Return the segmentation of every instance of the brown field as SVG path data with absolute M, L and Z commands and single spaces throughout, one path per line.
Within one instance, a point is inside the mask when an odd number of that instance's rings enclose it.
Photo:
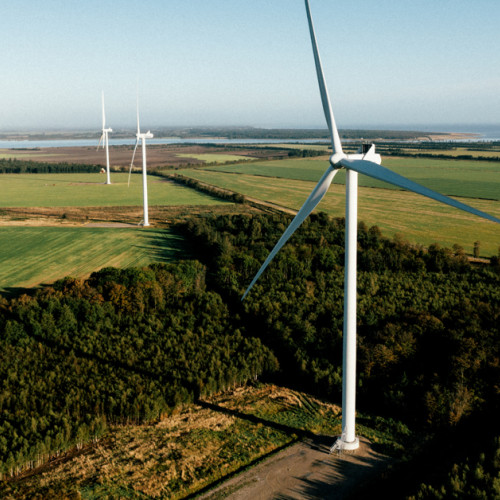
M 274 148 L 248 149 L 241 147 L 236 148 L 231 146 L 209 147 L 201 145 L 157 145 L 153 144 L 147 146 L 147 159 L 148 167 L 171 166 L 202 165 L 206 163 L 195 156 L 208 153 L 220 155 L 235 155 L 263 159 L 275 159 L 287 157 L 288 153 L 284 150 Z M 6 149 L 0 150 L 0 158 L 10 158 L 55 163 L 64 162 L 97 165 L 105 165 L 105 154 L 102 149 L 96 150 L 96 147 L 59 147 L 55 148 L 40 148 L 23 150 L 15 149 Z M 110 164 L 112 168 L 129 168 L 134 147 L 132 144 L 122 146 L 110 146 L 109 150 L 110 158 Z M 141 153 L 139 149 L 135 162 L 136 167 L 141 165 Z M 186 155 L 193 155 L 193 157 L 185 156 Z
M 0 212 L 0 226 L 79 226 L 83 224 L 90 224 L 103 223 L 107 225 L 112 224 L 128 224 L 136 226 L 143 216 L 143 209 L 139 206 L 122 207 L 53 207 L 13 208 L 3 208 Z M 185 221 L 194 217 L 204 217 L 208 215 L 245 214 L 258 213 L 263 211 L 259 207 L 237 204 L 222 204 L 224 205 L 198 206 L 149 206 L 149 222 L 156 227 L 167 227 L 176 222 Z

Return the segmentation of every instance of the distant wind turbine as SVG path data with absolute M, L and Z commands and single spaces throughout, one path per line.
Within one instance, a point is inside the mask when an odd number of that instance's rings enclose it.
M 261 267 L 243 295 L 242 300 L 245 298 L 257 280 L 277 253 L 295 231 L 318 204 L 326 193 L 336 173 L 342 168 L 346 168 L 346 209 L 345 254 L 344 311 L 343 342 L 343 379 L 342 402 L 342 433 L 331 449 L 354 450 L 359 447 L 359 441 L 355 433 L 356 344 L 356 325 L 357 217 L 358 172 L 373 178 L 387 182 L 498 223 L 500 219 L 422 186 L 381 166 L 381 156 L 375 153 L 375 144 L 363 145 L 356 154 L 347 155 L 343 152 L 341 142 L 335 122 L 319 56 L 308 0 L 305 0 L 305 4 L 317 75 L 323 108 L 330 135 L 333 153 L 329 160 L 330 164 L 324 174 Z
M 130 186 L 130 178 L 135 156 L 136 151 L 140 140 L 142 141 L 142 161 L 143 183 L 143 193 L 144 213 L 143 226 L 149 226 L 148 209 L 147 177 L 146 148 L 146 139 L 153 138 L 153 134 L 149 131 L 145 133 L 140 133 L 139 110 L 139 101 L 137 96 L 137 124 L 136 143 L 134 149 L 131 163 L 129 171 L 128 184 Z
M 104 97 L 104 93 L 102 90 L 102 134 L 99 141 L 97 148 L 98 151 L 101 141 L 106 152 L 106 174 L 107 176 L 105 184 L 111 184 L 110 177 L 110 167 L 109 156 L 108 137 L 108 133 L 113 131 L 111 128 L 105 128 L 105 110 Z

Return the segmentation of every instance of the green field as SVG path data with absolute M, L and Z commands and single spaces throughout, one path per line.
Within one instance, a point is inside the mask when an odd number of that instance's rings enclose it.
M 111 177 L 112 185 L 106 185 L 102 183 L 102 177 L 99 173 L 92 174 L 78 173 L 76 174 L 1 174 L 0 183 L 2 195 L 0 199 L 0 207 L 49 207 L 76 206 L 80 207 L 97 206 L 139 206 L 143 204 L 142 181 L 142 175 L 138 174 L 131 175 L 130 187 L 127 187 L 128 173 L 113 173 Z M 211 205 L 228 203 L 211 196 L 201 193 L 156 176 L 148 176 L 148 196 L 150 205 Z
M 251 160 L 255 158 L 247 156 L 239 155 L 217 154 L 213 153 L 195 154 L 183 154 L 179 153 L 175 155 L 178 157 L 189 158 L 197 159 L 206 163 L 226 163 L 230 162 Z
M 40 152 L 35 150 L 25 151 L 16 151 L 4 150 L 0 149 L 0 159 L 9 159 L 32 160 L 42 160 L 48 157 L 53 158 L 55 155 L 51 153 L 51 154 Z
M 428 245 L 437 242 L 443 246 L 451 247 L 454 243 L 461 246 L 471 255 L 474 241 L 481 241 L 481 255 L 486 256 L 497 255 L 500 244 L 500 231 L 498 225 L 475 216 L 410 192 L 400 190 L 359 187 L 359 219 L 370 225 L 378 225 L 388 237 L 400 232 L 410 242 Z M 243 174 L 235 175 L 219 172 L 199 170 L 183 170 L 184 175 L 252 197 L 298 210 L 314 187 L 316 183 L 284 178 L 264 178 L 259 176 Z M 344 186 L 334 183 L 317 209 L 336 217 L 345 217 L 345 201 Z M 461 200 L 474 207 L 500 217 L 500 201 L 496 201 L 466 198 Z
M 500 163 L 468 160 L 451 160 L 420 158 L 403 158 L 396 157 L 383 159 L 383 165 L 400 174 L 425 186 L 447 195 L 454 196 L 500 200 Z M 255 175 L 317 182 L 328 166 L 328 160 L 322 157 L 314 159 L 301 159 L 257 162 L 246 165 L 241 164 L 210 167 L 210 170 L 237 174 L 241 173 Z M 373 187 L 381 187 L 389 189 L 399 189 L 387 184 L 360 174 L 359 181 L 360 186 Z M 335 182 L 344 183 L 345 175 L 342 170 L 336 177 Z
M 112 266 L 121 267 L 142 266 L 155 262 L 163 262 L 186 256 L 182 238 L 168 230 L 129 228 L 44 227 L 0 227 L 0 291 L 15 287 L 29 287 L 44 283 L 49 283 L 66 276 L 84 277 L 103 267 Z

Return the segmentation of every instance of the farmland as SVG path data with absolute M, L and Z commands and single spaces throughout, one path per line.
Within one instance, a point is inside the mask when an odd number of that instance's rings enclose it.
M 83 227 L 81 223 L 97 220 L 123 221 L 138 225 L 142 218 L 142 175 L 132 175 L 130 187 L 127 187 L 128 174 L 122 173 L 112 173 L 112 185 L 103 185 L 100 174 L 81 174 L 6 174 L 1 176 L 2 192 L 0 203 L 1 207 L 18 207 L 19 211 L 5 209 L 0 228 L 0 291 L 20 287 L 30 287 L 43 283 L 50 283 L 67 275 L 83 277 L 103 267 L 111 266 L 122 267 L 141 266 L 178 257 L 180 251 L 187 255 L 179 237 L 164 227 L 155 229 L 96 227 Z M 217 211 L 224 207 L 230 208 L 232 204 L 174 183 L 160 177 L 150 176 L 147 182 L 152 220 L 178 218 L 184 218 L 187 211 L 194 215 L 204 210 Z M 128 211 L 123 208 L 116 210 L 117 206 L 128 207 Z M 58 227 L 39 227 L 47 224 Z M 63 227 L 69 224 L 81 227 Z M 25 227 L 26 223 L 38 227 Z
M 165 262 L 186 254 L 180 237 L 168 230 L 144 230 L 121 228 L 51 227 L 0 227 L 0 291 L 15 287 L 30 287 L 43 283 L 49 283 L 69 275 L 76 277 L 84 277 L 105 266 L 127 267 L 144 266 L 153 262 Z
M 450 196 L 456 196 L 500 200 L 500 163 L 466 160 L 451 160 L 420 158 L 390 158 L 383 159 L 383 165 L 401 175 L 430 188 Z M 237 173 L 317 182 L 328 166 L 327 159 L 322 157 L 314 159 L 300 159 L 266 162 L 259 162 L 246 165 L 226 165 L 209 168 L 218 172 Z M 359 182 L 361 186 L 370 187 L 382 187 L 386 189 L 400 189 L 386 183 L 364 176 L 360 176 Z M 335 180 L 336 183 L 343 183 L 345 178 L 344 172 L 340 171 Z
M 112 185 L 103 185 L 104 177 L 99 174 L 79 174 L 4 174 L 0 179 L 2 186 L 2 196 L 0 200 L 0 207 L 53 207 L 76 206 L 82 207 L 103 206 L 127 206 L 143 204 L 142 181 L 142 175 L 136 174 L 132 175 L 129 188 L 127 184 L 128 175 L 124 173 L 112 173 L 111 177 Z M 218 205 L 225 202 L 215 198 L 195 192 L 182 186 L 177 185 L 165 179 L 148 176 L 148 195 L 150 205 Z
M 204 164 L 209 157 L 209 162 L 219 161 L 223 163 L 227 161 L 236 161 L 245 157 L 270 158 L 282 158 L 288 156 L 287 150 L 291 148 L 283 144 L 279 147 L 275 146 L 269 147 L 265 145 L 258 148 L 254 148 L 243 146 L 237 146 L 215 145 L 205 146 L 193 144 L 149 144 L 147 150 L 147 161 L 148 167 L 173 166 L 192 164 Z M 87 147 L 83 146 L 73 147 L 44 147 L 25 149 L 0 149 L 0 159 L 10 159 L 40 161 L 51 163 L 65 162 L 79 164 L 93 165 L 97 174 L 99 167 L 105 165 L 105 155 L 102 149 L 98 150 L 94 147 Z M 109 146 L 111 168 L 128 171 L 132 156 L 133 145 Z M 136 158 L 136 165 L 140 167 L 140 159 Z M 197 159 L 198 155 L 202 159 Z
M 231 154 L 201 153 L 203 154 L 187 153 L 179 153 L 176 157 L 184 158 L 195 159 L 205 163 L 225 163 L 245 160 L 249 160 L 254 159 L 253 157 Z
M 485 256 L 496 255 L 500 244 L 499 232 L 495 224 L 412 193 L 400 190 L 360 175 L 359 219 L 370 225 L 377 225 L 389 236 L 399 233 L 410 242 L 428 245 L 436 242 L 444 246 L 460 245 L 471 255 L 474 241 L 481 241 L 481 254 Z M 258 199 L 298 210 L 328 165 L 324 159 L 299 159 L 212 167 L 205 169 L 183 169 L 182 173 L 193 178 Z M 462 201 L 479 209 L 500 217 L 500 166 L 496 163 L 456 160 L 398 158 L 386 158 L 383 163 L 389 168 L 426 186 L 448 195 L 462 197 Z M 343 217 L 345 200 L 343 184 L 346 175 L 341 170 L 318 209 L 336 217 Z

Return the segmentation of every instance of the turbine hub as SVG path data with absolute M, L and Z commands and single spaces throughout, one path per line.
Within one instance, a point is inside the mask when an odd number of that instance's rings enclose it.
M 329 160 L 331 165 L 335 168 L 341 168 L 340 162 L 341 160 L 347 158 L 346 154 L 342 152 L 340 152 L 332 154 Z

